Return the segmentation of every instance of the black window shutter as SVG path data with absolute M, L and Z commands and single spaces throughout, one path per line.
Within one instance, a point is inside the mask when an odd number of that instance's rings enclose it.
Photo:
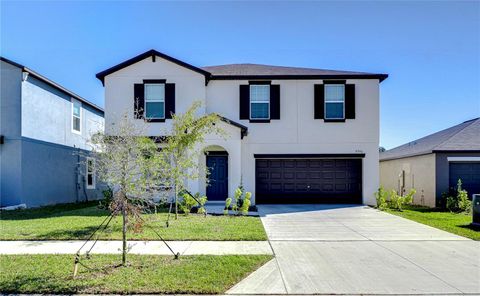
M 273 119 L 280 119 L 280 85 L 271 85 L 270 88 L 270 118 Z
M 318 84 L 314 85 L 314 119 L 324 119 L 325 98 L 324 91 L 324 85 L 322 84 Z
M 348 119 L 354 119 L 355 117 L 355 85 L 353 84 L 346 84 L 345 87 L 345 118 Z
M 134 118 L 138 119 L 143 117 L 144 113 L 144 84 L 134 84 Z
M 166 83 L 165 86 L 165 118 L 167 119 L 171 119 L 173 114 L 175 113 L 175 84 L 171 83 Z
M 240 94 L 239 107 L 240 111 L 239 118 L 242 119 L 249 119 L 250 115 L 250 89 L 249 85 L 240 85 Z

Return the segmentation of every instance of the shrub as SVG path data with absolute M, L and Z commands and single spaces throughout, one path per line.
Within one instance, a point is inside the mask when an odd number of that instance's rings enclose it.
M 463 212 L 468 214 L 471 210 L 472 205 L 470 200 L 468 199 L 468 195 L 467 191 L 462 189 L 462 183 L 460 179 L 459 178 L 457 185 L 456 193 L 452 194 L 447 194 L 450 195 L 446 197 L 446 207 L 449 211 L 457 213 Z
M 384 190 L 385 189 L 381 186 L 375 194 L 377 206 L 378 209 L 383 210 L 387 208 L 388 207 L 387 200 L 388 196 L 388 192 Z
M 246 192 L 241 206 L 239 210 L 239 212 L 243 215 L 247 215 L 248 213 L 249 208 L 251 204 L 251 192 Z
M 204 206 L 207 201 L 207 197 L 205 196 L 200 196 L 200 193 L 195 193 L 194 197 L 192 196 L 187 192 L 183 192 L 180 194 L 179 203 L 178 205 L 180 209 L 185 215 L 187 215 L 191 212 L 193 207 L 198 207 L 198 209 L 197 213 L 202 214 L 206 214 L 206 211 Z
M 409 193 L 403 196 L 398 194 L 395 190 L 391 190 L 390 193 L 390 197 L 389 208 L 396 210 L 401 211 L 403 210 L 403 206 L 408 204 L 412 204 L 413 200 L 413 197 L 416 192 L 417 191 L 413 188 L 412 188 Z
M 182 212 L 186 215 L 188 215 L 193 207 L 197 205 L 197 203 L 193 197 L 189 194 L 185 192 L 183 192 L 178 195 L 180 195 L 179 198 L 178 206 L 181 212 Z
M 205 206 L 206 202 L 208 201 L 207 196 L 201 196 L 201 198 L 199 193 L 197 193 L 196 196 L 198 195 L 198 198 L 197 198 L 199 202 L 198 207 L 198 213 L 206 215 L 206 211 Z
M 109 210 L 109 206 L 113 200 L 113 190 L 109 187 L 105 188 L 107 189 L 102 190 L 103 197 L 104 197 L 102 201 L 99 202 L 99 208 L 107 210 L 108 208 Z
M 228 213 L 230 206 L 232 202 L 232 198 L 227 198 L 225 202 L 225 206 L 224 211 L 223 210 L 224 215 L 228 215 Z
M 235 190 L 233 198 L 227 198 L 226 201 L 225 205 L 224 214 L 227 215 L 230 208 L 230 205 L 232 210 L 236 212 L 237 215 L 247 215 L 251 204 L 251 199 L 252 193 L 250 192 L 244 192 L 243 188 L 241 185 Z

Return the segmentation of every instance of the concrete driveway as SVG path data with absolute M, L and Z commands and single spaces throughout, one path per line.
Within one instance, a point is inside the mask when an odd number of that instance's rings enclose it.
M 429 294 L 480 294 L 480 243 L 445 232 L 434 228 L 363 206 L 313 205 L 263 205 L 258 208 L 276 258 L 265 265 L 228 291 L 231 294 Z

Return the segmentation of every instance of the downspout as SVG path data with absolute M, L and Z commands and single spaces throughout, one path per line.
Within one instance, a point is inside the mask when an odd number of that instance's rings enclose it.
M 77 148 L 77 161 L 75 173 L 75 187 L 76 203 L 80 202 L 79 201 L 79 181 L 79 176 L 80 154 L 80 150 L 81 149 Z M 75 145 L 74 146 L 75 148 Z

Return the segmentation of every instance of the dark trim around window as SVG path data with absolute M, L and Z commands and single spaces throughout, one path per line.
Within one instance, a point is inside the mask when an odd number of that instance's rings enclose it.
M 250 119 L 250 123 L 270 123 L 271 121 L 271 119 Z
M 249 85 L 271 85 L 271 81 L 249 81 Z
M 166 83 L 166 79 L 144 79 L 143 82 L 145 84 L 164 84 Z
M 323 80 L 323 84 L 346 84 L 346 80 Z

